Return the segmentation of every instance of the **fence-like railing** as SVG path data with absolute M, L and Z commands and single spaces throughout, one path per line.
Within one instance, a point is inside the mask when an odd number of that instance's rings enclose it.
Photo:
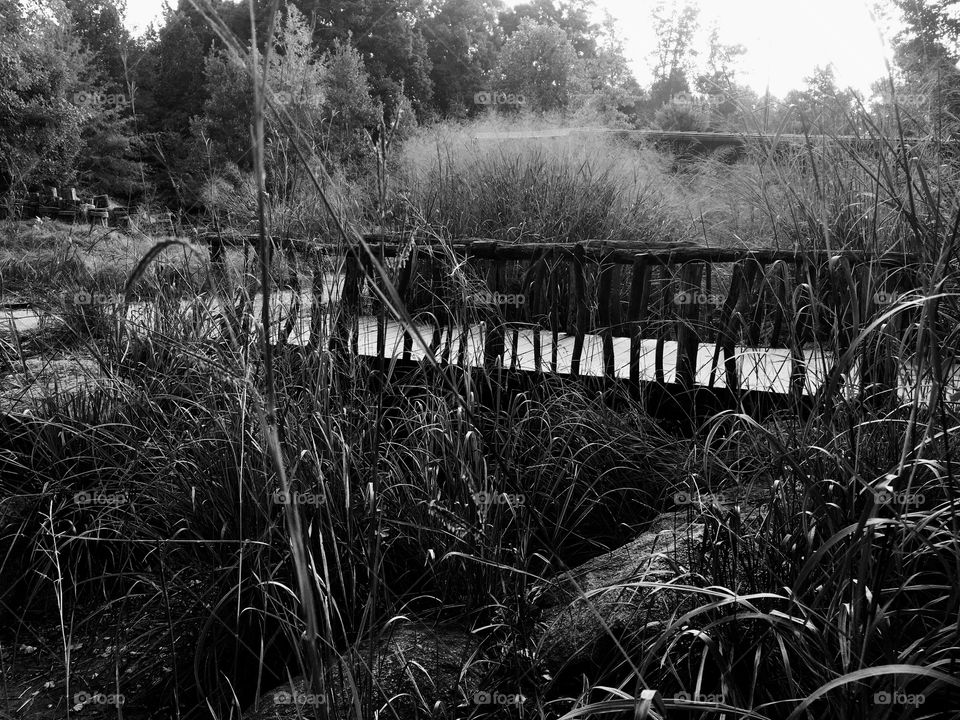
M 816 345 L 828 348 L 839 363 L 857 336 L 870 326 L 869 339 L 857 345 L 860 384 L 890 386 L 896 382 L 897 341 L 912 320 L 911 311 L 898 312 L 879 322 L 895 300 L 920 289 L 920 257 L 905 253 L 840 252 L 718 248 L 689 245 L 653 246 L 627 242 L 539 243 L 506 243 L 475 238 L 442 243 L 367 235 L 367 249 L 285 239 L 278 245 L 302 252 L 340 254 L 345 258 L 340 306 L 341 320 L 331 341 L 356 348 L 357 320 L 366 283 L 383 284 L 372 259 L 382 263 L 390 280 L 409 313 L 432 328 L 429 351 L 441 362 L 450 362 L 455 327 L 462 342 L 470 326 L 483 322 L 483 364 L 491 369 L 516 366 L 519 331 L 532 332 L 534 366 L 557 373 L 559 337 L 573 338 L 569 375 L 580 375 L 587 335 L 601 338 L 603 376 L 615 377 L 615 338 L 630 338 L 629 379 L 633 385 L 641 381 L 641 341 L 655 339 L 654 378 L 665 382 L 665 343 L 675 341 L 674 379 L 683 387 L 693 387 L 697 374 L 697 356 L 702 343 L 714 344 L 709 386 L 722 376 L 726 388 L 740 389 L 736 357 L 738 348 L 787 348 L 791 359 L 791 388 L 803 388 L 806 374 L 805 348 Z M 401 355 L 410 359 L 413 340 L 406 332 Z M 387 352 L 382 337 L 377 337 L 377 355 Z

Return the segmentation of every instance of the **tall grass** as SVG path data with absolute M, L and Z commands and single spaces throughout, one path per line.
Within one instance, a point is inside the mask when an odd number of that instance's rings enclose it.
M 309 189 L 277 219 L 258 184 L 249 187 L 260 236 L 255 267 L 189 262 L 156 276 L 154 311 L 133 321 L 122 310 L 83 312 L 68 319 L 102 369 L 101 386 L 84 393 L 50 396 L 27 413 L 1 415 L 0 609 L 17 648 L 53 617 L 57 641 L 42 650 L 59 661 L 57 690 L 68 695 L 81 678 L 75 638 L 116 638 L 106 669 L 116 685 L 167 717 L 237 717 L 262 693 L 301 675 L 328 703 L 309 708 L 318 717 L 332 707 L 351 717 L 436 711 L 423 697 L 392 698 L 369 667 L 385 635 L 405 619 L 475 633 L 481 649 L 461 674 L 487 667 L 486 686 L 520 689 L 530 701 L 513 710 L 519 716 L 576 718 L 616 712 L 642 717 L 947 717 L 957 705 L 960 557 L 952 435 L 959 424 L 946 379 L 956 348 L 957 207 L 952 166 L 930 172 L 895 146 L 874 157 L 827 145 L 787 160 L 762 154 L 738 167 L 707 163 L 682 177 L 651 151 L 543 140 L 485 151 L 460 128 L 439 139 L 425 133 L 407 143 L 398 161 L 394 217 L 442 237 L 686 240 L 720 236 L 727 243 L 882 250 L 902 246 L 922 253 L 919 293 L 867 318 L 847 349 L 834 334 L 821 341 L 848 360 L 907 318 L 892 342 L 898 361 L 928 380 L 929 391 L 881 403 L 825 392 L 809 416 L 775 415 L 762 422 L 732 410 L 710 419 L 693 438 L 672 437 L 633 403 L 617 405 L 566 381 L 545 382 L 517 396 L 499 395 L 494 380 L 426 364 L 412 375 L 376 379 L 355 356 L 330 350 L 325 335 L 313 350 L 270 342 L 274 305 L 257 299 L 302 272 L 271 256 L 269 239 L 298 226 L 350 241 L 361 225 L 328 191 L 338 185 L 304 154 Z M 537 595 L 561 572 L 637 536 L 677 493 L 733 492 L 741 501 L 676 511 L 704 530 L 690 536 L 693 557 L 675 558 L 670 581 L 629 578 L 619 588 L 647 621 L 596 642 L 591 662 L 558 673 L 538 656 Z M 51 247 L 45 276 L 7 270 L 18 291 L 40 282 L 52 289 L 99 282 L 50 234 L 24 244 Z M 385 267 L 369 269 L 381 312 L 413 326 Z M 150 250 L 145 261 L 127 270 L 126 290 L 151 282 Z M 876 702 L 876 692 L 923 694 L 918 707 Z M 202 289 L 217 295 L 220 305 L 180 305 Z M 258 114 L 275 111 L 257 77 Z M 313 311 L 342 316 L 346 309 L 335 303 Z M 468 708 L 463 714 L 504 714 L 506 709 Z M 316 261 L 314 283 L 330 269 Z M 691 705 L 679 693 L 710 698 Z

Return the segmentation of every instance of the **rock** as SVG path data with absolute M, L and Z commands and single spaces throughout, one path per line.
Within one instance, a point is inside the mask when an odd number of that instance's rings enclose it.
M 609 654 L 613 637 L 619 639 L 675 616 L 680 608 L 688 603 L 688 593 L 644 587 L 622 587 L 636 581 L 669 582 L 686 571 L 704 536 L 704 525 L 695 514 L 684 510 L 660 515 L 643 534 L 624 546 L 599 556 L 558 577 L 544 589 L 540 601 L 543 608 L 538 625 L 537 657 L 544 667 L 556 674 L 581 664 L 593 664 L 605 654 Z
M 412 623 L 397 627 L 375 650 L 373 658 L 373 672 L 354 678 L 363 687 L 373 687 L 376 694 L 373 710 L 383 706 L 391 699 L 391 708 L 381 715 L 399 720 L 428 717 L 454 717 L 457 706 L 468 702 L 480 688 L 483 677 L 478 665 L 470 668 L 480 641 L 466 630 L 450 628 L 434 628 Z M 322 701 L 310 696 L 305 677 L 297 677 L 293 682 L 267 692 L 242 716 L 243 720 L 289 720 L 315 717 L 311 703 Z M 354 699 L 346 673 L 347 663 L 342 660 L 332 674 L 339 687 L 335 691 L 337 708 L 329 708 L 329 717 L 352 717 Z M 368 657 L 368 648 L 362 646 L 357 656 L 365 665 Z M 437 702 L 444 704 L 445 712 L 433 712 Z M 363 712 L 372 712 L 368 703 Z M 370 698 L 360 699 L 369 702 Z

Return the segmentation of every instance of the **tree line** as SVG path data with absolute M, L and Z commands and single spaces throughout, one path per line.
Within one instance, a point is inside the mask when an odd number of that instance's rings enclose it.
M 509 8 L 500 0 L 286 0 L 271 25 L 273 0 L 226 0 L 181 0 L 141 37 L 133 38 L 124 26 L 125 0 L 15 0 L 0 6 L 0 196 L 42 185 L 73 184 L 134 201 L 147 199 L 188 208 L 211 191 L 210 177 L 220 178 L 227 193 L 250 171 L 251 55 L 232 55 L 225 34 L 269 59 L 266 70 L 275 103 L 300 130 L 300 138 L 329 170 L 356 177 L 370 171 L 381 132 L 402 136 L 416 124 L 467 119 L 490 111 L 491 97 L 513 98 L 496 106 L 496 113 L 552 113 L 614 127 L 662 127 L 667 129 L 799 131 L 811 123 L 839 132 L 849 130 L 860 98 L 837 87 L 831 68 L 818 68 L 804 87 L 781 101 L 762 96 L 738 81 L 737 69 L 745 48 L 723 43 L 716 28 L 709 28 L 706 52 L 699 58 L 693 39 L 700 28 L 696 6 L 662 1 L 649 18 L 658 40 L 649 52 L 655 80 L 642 89 L 631 71 L 612 17 L 595 22 L 593 0 L 533 0 Z M 955 111 L 957 21 L 950 17 L 948 3 L 894 0 L 906 24 L 896 39 L 896 87 L 876 86 L 880 97 L 930 98 L 934 87 L 943 118 Z M 283 188 L 296 183 L 295 148 L 276 113 L 268 119 L 268 152 L 272 187 Z

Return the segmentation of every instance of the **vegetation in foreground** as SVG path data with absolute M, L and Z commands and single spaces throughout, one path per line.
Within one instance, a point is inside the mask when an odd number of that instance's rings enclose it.
M 820 209 L 834 247 L 889 247 L 911 232 L 913 246 L 929 258 L 922 313 L 901 340 L 901 353 L 930 369 L 933 388 L 894 407 L 844 401 L 801 422 L 789 414 L 756 421 L 734 412 L 712 418 L 692 437 L 671 436 L 632 402 L 614 403 L 561 380 L 491 404 L 490 393 L 453 374 L 428 368 L 390 383 L 374 383 L 341 355 L 272 348 L 276 426 L 265 420 L 264 352 L 254 325 L 214 339 L 202 330 L 219 320 L 192 315 L 172 299 L 255 283 L 256 268 L 233 249 L 226 269 L 213 269 L 203 254 L 169 250 L 136 281 L 161 310 L 138 329 L 109 308 L 76 317 L 32 338 L 5 334 L 7 372 L 17 372 L 32 354 L 88 354 L 96 363 L 85 389 L 45 395 L 30 408 L 3 417 L 3 649 L 7 687 L 26 694 L 8 712 L 61 715 L 77 692 L 124 694 L 123 717 L 235 717 L 259 694 L 311 670 L 297 560 L 306 558 L 321 667 L 343 658 L 345 674 L 328 679 L 327 692 L 357 698 L 352 714 L 369 718 L 384 701 L 364 667 L 366 653 L 398 618 L 474 631 L 481 648 L 468 664 L 496 692 L 523 694 L 523 703 L 506 707 L 470 704 L 438 710 L 400 702 L 398 712 L 414 715 L 576 717 L 633 707 L 642 689 L 657 689 L 675 713 L 682 692 L 705 699 L 697 712 L 768 717 L 944 717 L 956 703 L 958 534 L 951 430 L 958 420 L 942 384 L 956 336 L 954 196 L 873 182 L 886 201 L 873 216 L 851 215 L 840 197 L 857 198 L 868 170 L 824 156 L 816 158 L 838 176 Z M 709 528 L 693 557 L 678 561 L 672 579 L 632 583 L 641 594 L 670 590 L 678 600 L 669 613 L 578 668 L 550 672 L 536 652 L 536 588 L 563 570 L 636 537 L 655 516 L 674 507 L 677 492 L 705 499 L 680 509 Z M 120 292 L 148 240 L 114 234 L 87 248 L 67 229 L 6 224 L 4 278 L 29 296 L 88 285 Z M 512 159 L 458 156 L 460 177 L 487 178 L 488 198 L 509 197 L 526 172 L 535 172 L 568 203 L 569 227 L 610 228 L 611 214 L 598 218 L 596 198 L 621 188 L 606 170 L 568 172 L 583 165 L 572 149 L 530 145 Z M 441 182 L 410 160 L 404 201 L 425 229 L 482 228 L 451 180 Z M 802 231 L 803 191 L 825 192 L 800 165 L 766 165 L 780 173 L 795 220 L 766 216 L 756 230 Z M 749 166 L 717 167 L 706 163 L 694 177 L 646 165 L 679 189 L 714 182 L 735 197 L 757 172 Z M 658 197 L 627 192 L 614 204 L 633 223 L 646 202 L 658 223 L 684 227 L 661 183 Z M 738 508 L 709 499 L 745 490 L 763 497 L 761 520 L 748 521 Z M 533 206 L 515 224 L 541 237 L 557 233 Z M 284 483 L 312 501 L 289 507 L 275 501 Z M 924 701 L 923 705 L 876 704 L 874 696 L 885 691 Z M 278 257 L 270 282 L 281 286 L 297 273 Z M 487 492 L 525 498 L 523 503 L 477 503 Z M 27 276 L 21 247 L 46 255 Z M 901 228 L 891 206 L 922 208 Z M 951 177 L 924 178 L 925 187 L 949 187 Z M 53 687 L 10 670 L 30 667 Z M 117 708 L 80 703 L 83 716 Z M 118 260 L 92 264 L 109 247 Z M 303 552 L 291 552 L 291 531 Z
M 303 675 L 323 701 L 306 710 L 352 716 L 577 718 L 617 712 L 641 717 L 688 716 L 885 718 L 950 717 L 958 704 L 960 548 L 953 446 L 958 413 L 944 391 L 958 339 L 956 166 L 929 147 L 888 146 L 869 158 L 832 143 L 786 157 L 755 156 L 734 166 L 709 161 L 678 167 L 651 152 L 533 141 L 490 154 L 468 140 L 472 127 L 440 126 L 404 138 L 409 129 L 384 122 L 373 175 L 336 175 L 310 151 L 295 159 L 298 137 L 275 109 L 263 131 L 264 106 L 254 98 L 250 108 L 259 131 L 248 177 L 221 167 L 202 174 L 205 200 L 220 221 L 244 228 L 256 205 L 261 234 L 301 232 L 337 239 L 345 220 L 439 235 L 492 235 L 504 239 L 631 237 L 842 249 L 906 249 L 919 253 L 923 297 L 901 299 L 888 312 L 912 318 L 896 341 L 899 360 L 918 363 L 927 387 L 891 405 L 839 399 L 803 419 L 789 412 L 759 421 L 732 410 L 711 418 L 691 436 L 671 435 L 636 404 L 556 380 L 513 397 L 497 394 L 491 377 L 474 380 L 432 367 L 385 383 L 372 381 L 351 357 L 263 344 L 255 320 L 236 316 L 259 285 L 284 286 L 303 273 L 292 260 L 232 251 L 226 268 L 178 245 L 141 267 L 155 238 L 4 224 L 0 260 L 5 295 L 40 302 L 64 319 L 27 336 L 9 328 L 0 338 L 4 374 L 29 383 L 33 363 L 61 355 L 89 359 L 87 382 L 26 398 L 18 390 L 0 419 L 0 663 L 8 716 L 237 717 L 262 693 Z M 543 587 L 565 570 L 638 536 L 655 517 L 697 520 L 689 556 L 671 558 L 667 576 L 629 581 L 622 587 L 638 605 L 653 597 L 666 610 L 638 626 L 610 628 L 589 657 L 575 666 L 550 667 L 535 621 Z M 523 698 L 509 705 L 426 703 L 431 676 L 410 673 L 424 693 L 392 698 L 367 667 L 372 651 L 392 627 L 409 621 L 470 632 L 479 644 L 458 675 L 479 675 L 485 691 Z M 79 310 L 58 299 L 78 288 L 106 293 L 129 290 L 155 301 L 158 312 L 133 324 L 113 305 Z M 228 106 L 253 64 L 226 36 L 210 65 Z M 289 192 L 266 197 L 264 165 L 291 172 Z M 219 315 L 178 301 L 203 292 L 228 297 Z M 717 498 L 745 494 L 762 499 L 759 518 Z M 677 509 L 678 496 L 702 499 Z

